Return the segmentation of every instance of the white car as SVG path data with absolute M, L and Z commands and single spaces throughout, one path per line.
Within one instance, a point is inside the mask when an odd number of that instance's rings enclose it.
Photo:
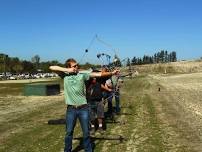
M 10 80 L 16 80 L 18 79 L 14 76 L 11 76 L 7 78 Z

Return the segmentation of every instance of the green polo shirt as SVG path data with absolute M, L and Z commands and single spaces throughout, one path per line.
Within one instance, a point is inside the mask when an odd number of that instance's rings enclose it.
M 91 71 L 82 71 L 82 73 L 80 72 L 76 75 L 65 76 L 64 79 L 64 89 L 65 103 L 68 105 L 77 105 L 87 104 L 86 96 L 86 92 L 85 81 L 88 80 L 89 80 Z

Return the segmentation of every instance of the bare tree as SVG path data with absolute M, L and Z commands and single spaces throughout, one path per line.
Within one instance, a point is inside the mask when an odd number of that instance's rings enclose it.
M 40 57 L 39 55 L 35 55 L 34 58 L 33 56 L 31 60 L 33 64 L 34 63 L 37 71 L 38 67 L 39 69 Z

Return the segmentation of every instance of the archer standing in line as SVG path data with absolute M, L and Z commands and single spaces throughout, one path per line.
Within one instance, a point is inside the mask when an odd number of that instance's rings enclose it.
M 98 78 L 91 78 L 90 80 L 90 84 L 87 89 L 87 98 L 90 108 L 90 112 L 91 128 L 91 134 L 94 135 L 96 126 L 96 118 L 98 121 L 98 129 L 101 133 L 103 131 L 103 127 L 104 111 L 104 106 L 103 99 L 102 88 L 103 90 L 102 84 L 96 79 Z
M 120 103 L 120 90 L 121 84 L 124 82 L 122 81 L 124 80 L 120 79 L 120 75 L 115 75 L 106 80 L 105 84 L 105 88 L 107 88 L 105 92 L 105 98 L 107 98 L 108 103 L 108 107 L 107 116 L 111 117 L 112 119 L 113 117 L 113 111 L 114 111 L 113 107 L 113 103 L 112 102 L 114 96 L 115 100 L 115 113 L 118 114 L 119 114 L 121 110 Z
M 66 68 L 58 66 L 50 66 L 49 68 L 53 71 L 66 73 L 64 76 L 64 89 L 65 103 L 67 104 L 66 117 L 66 126 L 65 145 L 64 152 L 71 152 L 72 150 L 72 144 L 73 134 L 76 123 L 77 118 L 79 119 L 80 125 L 82 129 L 83 135 L 83 143 L 85 151 L 86 152 L 92 152 L 92 146 L 90 141 L 89 122 L 89 109 L 86 98 L 86 92 L 85 81 L 89 79 L 91 77 L 101 77 L 110 76 L 114 75 L 120 71 L 116 70 L 112 71 L 114 72 L 99 72 L 83 71 L 79 71 L 78 65 L 76 61 L 77 60 L 75 60 L 71 58 L 66 61 Z
M 123 82 L 123 81 L 120 77 L 119 75 L 115 75 L 117 76 L 112 76 L 112 78 L 111 79 L 114 93 L 115 103 L 115 110 L 116 114 L 119 114 L 121 110 L 120 103 L 120 89 L 121 85 Z

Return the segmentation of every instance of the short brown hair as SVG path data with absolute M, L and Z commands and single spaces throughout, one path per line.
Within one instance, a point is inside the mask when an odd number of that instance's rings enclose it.
M 76 63 L 76 60 L 72 58 L 70 58 L 66 60 L 65 65 L 67 68 L 71 68 L 71 63 Z

